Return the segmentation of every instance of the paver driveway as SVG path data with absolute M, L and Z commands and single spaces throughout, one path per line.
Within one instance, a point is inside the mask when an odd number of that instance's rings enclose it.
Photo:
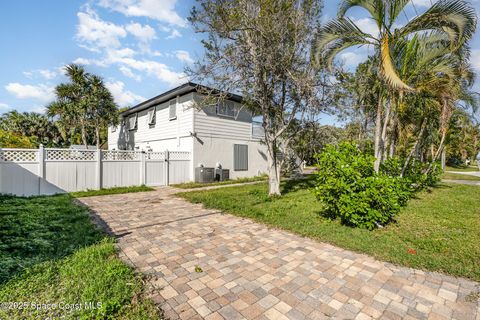
M 284 231 L 274 230 L 248 220 L 205 209 L 173 196 L 174 190 L 170 188 L 161 188 L 154 192 L 84 198 L 80 200 L 89 206 L 108 226 L 111 232 L 118 236 L 122 258 L 143 272 L 152 275 L 151 283 L 160 289 L 153 299 L 161 305 L 169 319 L 327 319 L 331 318 L 358 319 L 378 318 L 387 319 L 480 319 L 480 310 L 477 293 L 480 289 L 477 282 L 395 266 L 375 260 L 370 257 L 297 236 Z

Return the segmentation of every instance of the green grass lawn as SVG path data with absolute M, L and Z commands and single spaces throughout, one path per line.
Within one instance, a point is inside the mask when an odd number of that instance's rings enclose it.
M 480 280 L 480 247 L 478 243 L 480 239 L 480 188 L 475 186 L 444 184 L 438 186 L 431 192 L 420 193 L 417 198 L 412 200 L 399 214 L 396 222 L 384 228 L 373 231 L 351 228 L 321 216 L 322 206 L 316 200 L 310 189 L 314 183 L 311 179 L 302 181 L 289 181 L 283 184 L 283 197 L 270 199 L 267 195 L 267 185 L 263 184 L 178 194 L 195 203 L 203 203 L 206 207 L 219 209 L 237 216 L 246 217 L 265 224 L 355 251 L 366 253 L 379 259 L 401 265 L 451 274 Z
M 448 171 L 465 172 L 472 172 L 479 171 L 478 167 L 476 166 L 454 167 L 446 166 L 445 170 Z
M 96 190 L 91 190 L 75 192 L 70 193 L 71 196 L 78 198 L 83 197 L 98 196 L 115 194 L 132 193 L 139 192 L 152 191 L 156 189 L 143 185 L 140 186 L 123 187 L 119 187 L 111 188 Z
M 0 302 L 14 302 L 23 301 L 43 303 L 71 304 L 75 303 L 94 302 L 98 309 L 64 310 L 4 309 L 0 311 L 0 319 L 18 319 L 74 318 L 144 319 L 158 317 L 158 313 L 152 302 L 144 297 L 142 290 L 142 279 L 129 267 L 118 259 L 113 240 L 107 237 L 98 229 L 92 223 L 86 209 L 73 203 L 70 195 L 56 195 L 58 196 L 23 198 L 8 196 L 0 196 L 0 216 L 2 222 L 0 226 Z
M 445 172 L 442 177 L 443 179 L 452 180 L 461 180 L 476 181 L 480 181 L 480 177 L 471 175 L 463 174 L 459 174 L 455 173 Z
M 191 182 L 179 184 L 174 184 L 170 186 L 178 188 L 183 189 L 192 189 L 205 187 L 222 185 L 237 184 L 241 183 L 254 182 L 267 180 L 268 176 L 262 175 L 260 176 L 245 178 L 240 178 L 236 179 L 210 183 L 201 183 Z

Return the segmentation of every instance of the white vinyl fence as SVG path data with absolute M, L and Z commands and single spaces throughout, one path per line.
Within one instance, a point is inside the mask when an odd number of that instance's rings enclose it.
M 42 148 L 42 146 L 38 149 L 0 149 L 0 194 L 11 194 L 21 196 L 46 195 L 68 192 L 115 187 L 140 185 L 159 186 L 190 181 L 190 161 L 191 157 L 189 152 L 153 152 L 90 150 Z

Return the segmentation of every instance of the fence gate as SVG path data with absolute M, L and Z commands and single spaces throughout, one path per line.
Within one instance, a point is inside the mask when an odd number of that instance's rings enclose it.
M 41 147 L 37 149 L 0 149 L 0 194 L 11 194 L 21 196 L 46 195 L 58 193 L 80 191 L 84 190 L 139 185 L 160 186 L 191 181 L 191 152 L 174 151 L 154 152 L 87 150 L 48 148 Z

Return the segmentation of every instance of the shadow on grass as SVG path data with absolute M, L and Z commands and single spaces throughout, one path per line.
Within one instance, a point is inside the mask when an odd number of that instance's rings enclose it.
M 283 183 L 282 184 L 282 194 L 286 194 L 300 190 L 310 189 L 314 187 L 315 185 L 315 176 L 311 175 L 305 178 L 301 179 L 296 179 L 288 180 Z
M 71 254 L 81 248 L 89 246 L 103 239 L 105 235 L 92 222 L 85 208 L 72 203 L 72 196 L 65 195 L 29 197 L 0 196 L 0 245 L 0 283 L 7 281 L 27 268 L 45 261 L 59 259 Z

